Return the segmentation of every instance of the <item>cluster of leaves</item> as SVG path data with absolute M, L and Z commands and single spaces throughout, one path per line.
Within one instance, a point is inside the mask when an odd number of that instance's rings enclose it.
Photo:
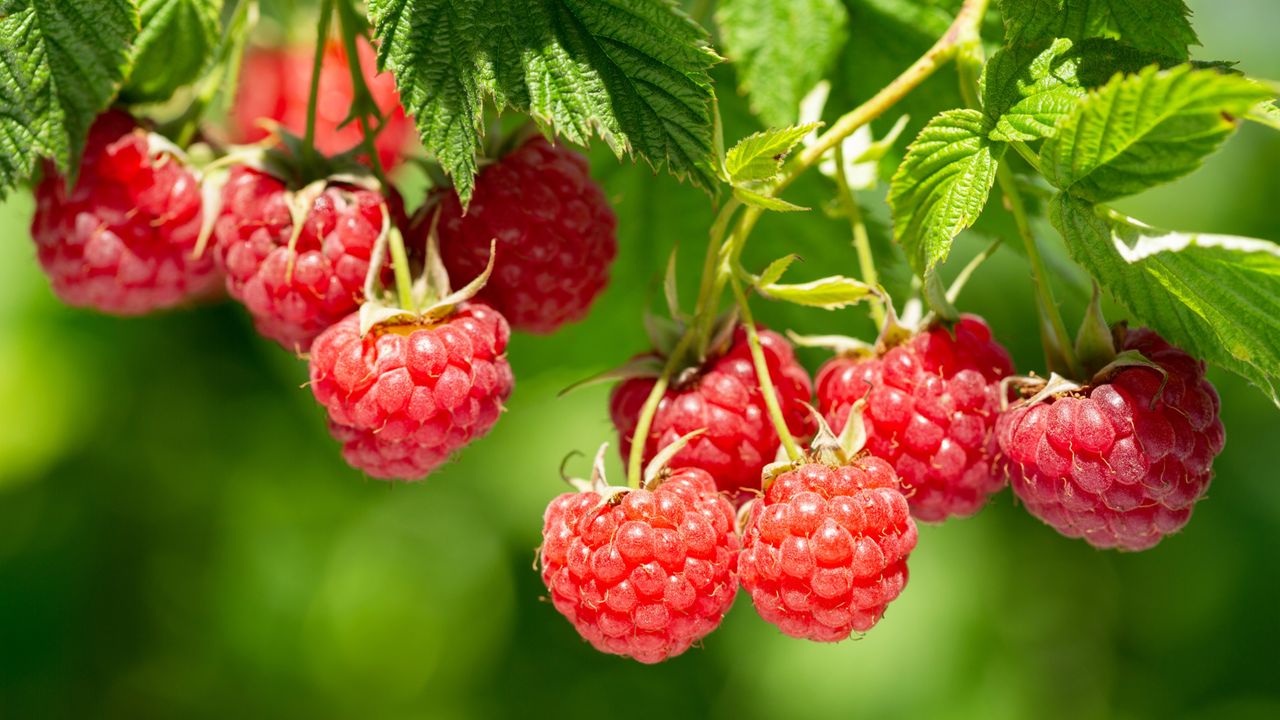
M 1153 0 L 1139 4 L 1110 0 L 1006 0 L 1000 4 L 1005 23 L 1004 45 L 984 64 L 977 107 L 947 111 L 933 118 L 910 146 L 889 190 L 896 235 L 917 274 L 928 277 L 947 257 L 956 234 L 973 224 L 983 211 L 1001 164 L 1017 155 L 1051 186 L 1050 221 L 1061 232 L 1071 256 L 1140 322 L 1151 325 L 1197 355 L 1248 377 L 1280 404 L 1280 247 L 1266 241 L 1160 231 L 1118 214 L 1103 204 L 1163 184 L 1192 172 L 1237 128 L 1242 118 L 1271 113 L 1272 91 L 1219 63 L 1190 62 L 1189 47 L 1197 41 L 1182 0 Z

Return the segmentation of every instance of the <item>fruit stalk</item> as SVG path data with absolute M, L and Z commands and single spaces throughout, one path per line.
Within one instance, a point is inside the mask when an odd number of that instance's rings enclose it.
M 385 174 L 375 143 L 377 136 L 386 125 L 365 78 L 357 43 L 361 16 L 350 0 L 339 0 L 337 7 L 340 34 L 348 59 L 348 66 L 353 87 L 352 113 L 361 130 L 362 136 L 361 144 L 369 159 L 370 167 L 375 176 L 384 186 L 390 184 Z M 378 122 L 377 127 L 371 127 L 369 118 L 375 118 Z
M 748 300 L 738 279 L 730 275 L 729 282 L 741 315 L 759 385 L 772 423 L 789 458 L 793 461 L 802 460 L 803 454 L 790 431 L 780 405 L 749 306 Z
M 320 10 L 308 102 L 304 139 L 304 152 L 311 161 L 318 162 L 319 153 L 315 146 L 317 113 L 318 113 L 319 88 L 326 45 L 330 30 L 330 24 L 333 12 L 334 0 L 323 0 Z
M 662 371 L 649 394 L 637 420 L 628 459 L 627 478 L 628 486 L 633 489 L 638 489 L 642 486 L 644 456 L 648 436 L 659 405 L 670 383 L 671 377 L 696 337 L 696 333 L 687 332 L 670 354 Z
M 878 275 L 864 219 L 855 194 L 849 183 L 845 168 L 845 156 L 843 145 L 836 145 L 834 158 L 836 166 L 835 178 L 838 188 L 838 199 L 851 227 L 853 242 L 858 258 L 861 280 L 869 286 L 878 287 Z M 885 315 L 882 300 L 877 295 L 869 300 L 869 313 L 877 328 L 883 326 Z

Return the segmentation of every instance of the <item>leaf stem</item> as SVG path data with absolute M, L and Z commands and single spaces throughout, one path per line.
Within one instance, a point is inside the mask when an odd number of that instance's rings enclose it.
M 749 307 L 749 302 L 742 287 L 741 283 L 735 275 L 730 275 L 729 282 L 742 317 L 742 323 L 747 335 L 748 344 L 759 384 L 771 421 L 789 458 L 794 461 L 802 458 L 803 454 L 791 433 L 785 420 L 761 345 L 755 323 Z
M 319 153 L 315 146 L 315 142 L 320 80 L 322 72 L 325 50 L 328 39 L 335 0 L 323 0 L 320 11 L 309 92 L 304 139 L 304 151 L 313 162 L 318 159 Z
M 863 215 L 855 194 L 847 179 L 843 143 L 835 146 L 834 157 L 837 170 L 835 177 L 838 188 L 838 198 L 844 212 L 850 223 L 854 247 L 858 257 L 861 280 L 872 287 L 878 287 L 878 275 Z M 877 328 L 883 325 L 885 314 L 883 305 L 879 297 L 875 297 L 870 300 L 870 315 Z

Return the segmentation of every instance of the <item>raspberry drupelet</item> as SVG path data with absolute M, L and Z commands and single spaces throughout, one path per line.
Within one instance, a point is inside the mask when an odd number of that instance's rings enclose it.
M 440 322 L 383 327 L 363 336 L 356 313 L 325 331 L 313 343 L 310 355 L 310 386 L 317 401 L 327 409 L 332 435 L 342 443 L 346 462 L 375 478 L 413 480 L 424 478 L 467 444 L 487 433 L 498 419 L 515 382 L 505 355 L 510 330 L 501 315 L 481 303 L 466 303 Z
M 1119 350 L 1137 350 L 1165 371 L 1143 366 L 1126 366 L 1113 373 L 1108 380 L 1044 402 L 1013 407 L 1001 417 L 997 432 L 1014 492 L 1032 514 L 1068 537 L 1080 537 L 1096 547 L 1137 551 L 1149 548 L 1188 523 L 1194 504 L 1204 496 L 1212 477 L 1212 464 L 1225 442 L 1217 392 L 1205 377 L 1205 364 L 1163 340 L 1151 329 L 1123 330 Z
M 733 506 L 717 492 L 715 481 L 704 470 L 688 468 L 671 472 L 654 490 L 625 490 L 607 499 L 593 491 L 566 493 L 554 499 L 545 511 L 541 555 L 542 577 L 556 609 L 572 623 L 581 636 L 602 652 L 626 656 L 651 664 L 679 655 L 716 628 L 733 602 L 737 590 L 736 563 L 739 548 Z
M 1013 373 L 1009 353 L 995 340 L 983 319 L 965 314 L 953 327 L 936 326 L 915 334 L 907 340 L 871 357 L 836 357 L 825 364 L 818 373 L 816 383 L 819 408 L 834 428 L 843 428 L 853 403 L 867 395 L 868 452 L 891 463 L 898 476 L 916 519 L 933 522 L 973 515 L 1007 482 L 997 466 L 998 445 L 993 431 L 1001 408 L 1000 381 Z
M 46 165 L 44 179 L 35 189 L 36 209 L 31 229 L 39 260 L 57 296 L 67 304 L 117 315 L 137 315 L 172 307 L 212 292 L 220 279 L 211 255 L 195 256 L 203 218 L 199 180 L 185 162 L 158 145 L 155 149 L 145 130 L 128 114 L 114 109 L 99 116 L 90 129 L 76 183 L 70 190 L 51 164 Z
M 592 304 L 608 283 L 610 267 L 617 253 L 616 218 L 600 186 L 590 176 L 585 157 L 562 146 L 553 146 L 539 135 L 479 173 L 470 203 L 464 212 L 456 193 L 450 192 L 441 200 L 438 230 L 442 258 L 454 283 L 464 284 L 482 273 L 489 261 L 491 241 L 497 241 L 493 275 L 477 297 L 502 313 L 516 330 L 545 335 L 586 316 Z

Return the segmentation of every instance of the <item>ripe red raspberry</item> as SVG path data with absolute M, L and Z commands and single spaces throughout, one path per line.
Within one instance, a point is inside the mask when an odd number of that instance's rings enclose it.
M 1081 537 L 1096 547 L 1136 551 L 1149 548 L 1187 524 L 1194 504 L 1204 495 L 1212 476 L 1212 462 L 1222 449 L 1226 438 L 1219 417 L 1219 397 L 1205 377 L 1204 364 L 1160 338 L 1154 331 L 1144 328 L 1125 331 L 1119 350 L 1137 350 L 1165 370 L 1167 377 L 1150 367 L 1130 366 L 1120 369 L 1107 381 L 1043 403 L 1014 407 L 1002 416 L 996 430 L 1014 491 L 1032 514 L 1068 537 Z
M 865 455 L 840 468 L 813 461 L 776 476 L 762 499 L 753 502 L 743 537 L 743 550 L 739 558 L 740 577 L 760 616 L 790 636 L 828 642 L 843 640 L 853 632 L 866 632 L 880 620 L 887 604 L 900 594 L 908 579 L 906 560 L 917 542 L 917 529 L 891 466 L 875 456 Z
M 298 46 L 287 48 L 252 48 L 245 55 L 236 102 L 231 105 L 230 127 L 233 142 L 244 144 L 257 142 L 270 135 L 264 120 L 277 122 L 292 134 L 302 136 L 305 132 L 314 53 L 312 48 Z M 335 41 L 326 46 L 321 70 L 315 141 L 322 154 L 332 156 L 351 150 L 362 142 L 363 136 L 359 122 L 343 125 L 349 116 L 354 95 L 347 54 L 343 46 Z M 400 104 L 394 77 L 389 73 L 376 73 L 375 51 L 363 40 L 359 40 L 359 62 L 375 103 L 383 113 L 385 125 L 374 140 L 381 164 L 388 169 L 398 164 L 414 134 L 413 126 Z
M 244 166 L 234 167 L 222 192 L 222 211 L 214 227 L 215 256 L 226 274 L 228 292 L 248 308 L 260 333 L 291 350 L 305 351 L 319 333 L 359 308 L 371 255 L 383 227 L 383 212 L 389 212 L 396 223 L 403 213 L 399 196 L 390 188 L 387 195 L 346 185 L 332 184 L 315 198 L 291 253 L 289 245 L 294 228 L 289 208 L 290 196 L 284 183 L 272 176 Z
M 423 478 L 458 450 L 487 433 L 498 420 L 515 381 L 505 355 L 510 330 L 502 316 L 483 304 L 464 304 L 453 315 L 435 324 L 390 326 L 362 337 L 356 313 L 323 332 L 312 345 L 310 356 L 310 386 L 317 401 L 327 409 L 334 437 L 343 443 L 346 461 L 374 478 L 413 480 Z
M 992 337 L 989 327 L 978 316 L 964 315 L 952 329 L 938 326 L 917 334 L 876 357 L 834 358 L 819 371 L 816 382 L 819 407 L 833 428 L 843 428 L 853 404 L 867 395 L 866 427 L 869 452 L 893 464 L 915 518 L 933 522 L 975 514 L 1005 484 L 1005 476 L 994 466 L 998 451 L 994 429 L 1000 410 L 1000 380 L 1013 373 L 1009 354 Z
M 630 490 L 606 500 L 595 492 L 564 493 L 552 501 L 545 512 L 541 558 L 542 576 L 557 610 L 570 620 L 581 636 L 602 652 L 628 656 L 645 663 L 655 663 L 680 654 L 715 629 L 731 606 L 737 590 L 735 567 L 739 548 L 733 506 L 717 492 L 714 479 L 702 469 L 690 468 L 675 471 L 653 490 Z
M 770 421 L 753 366 L 745 330 L 738 327 L 728 350 L 674 382 L 661 400 L 652 423 L 645 451 L 645 462 L 682 436 L 705 427 L 706 433 L 692 439 L 670 462 L 674 467 L 698 467 L 712 474 L 721 490 L 733 497 L 760 486 L 761 470 L 776 457 L 780 441 Z M 775 332 L 760 330 L 760 340 L 784 416 L 793 435 L 803 437 L 812 433 L 812 422 L 806 404 L 812 395 L 808 372 L 797 362 L 789 343 Z M 624 460 L 630 452 L 631 441 L 641 410 L 655 382 L 652 378 L 633 378 L 616 385 L 610 400 L 611 418 L 618 431 Z
M 479 174 L 469 207 L 464 214 L 456 193 L 450 192 L 442 201 L 438 230 L 442 258 L 455 285 L 463 285 L 482 273 L 488 262 L 493 239 L 497 241 L 493 274 L 478 297 L 506 316 L 514 329 L 534 333 L 551 333 L 564 324 L 582 319 L 607 283 L 609 268 L 616 255 L 616 218 L 601 188 L 591 179 L 585 157 L 563 147 L 554 147 L 539 135 Z
M 211 256 L 193 257 L 202 225 L 200 181 L 180 159 L 166 153 L 153 153 L 147 133 L 126 112 L 110 111 L 98 117 L 90 130 L 76 185 L 68 191 L 63 177 L 47 164 L 45 177 L 35 190 L 36 210 L 31 229 L 41 266 L 49 276 L 55 293 L 66 304 L 119 315 L 135 315 L 174 306 L 215 289 L 219 278 Z

